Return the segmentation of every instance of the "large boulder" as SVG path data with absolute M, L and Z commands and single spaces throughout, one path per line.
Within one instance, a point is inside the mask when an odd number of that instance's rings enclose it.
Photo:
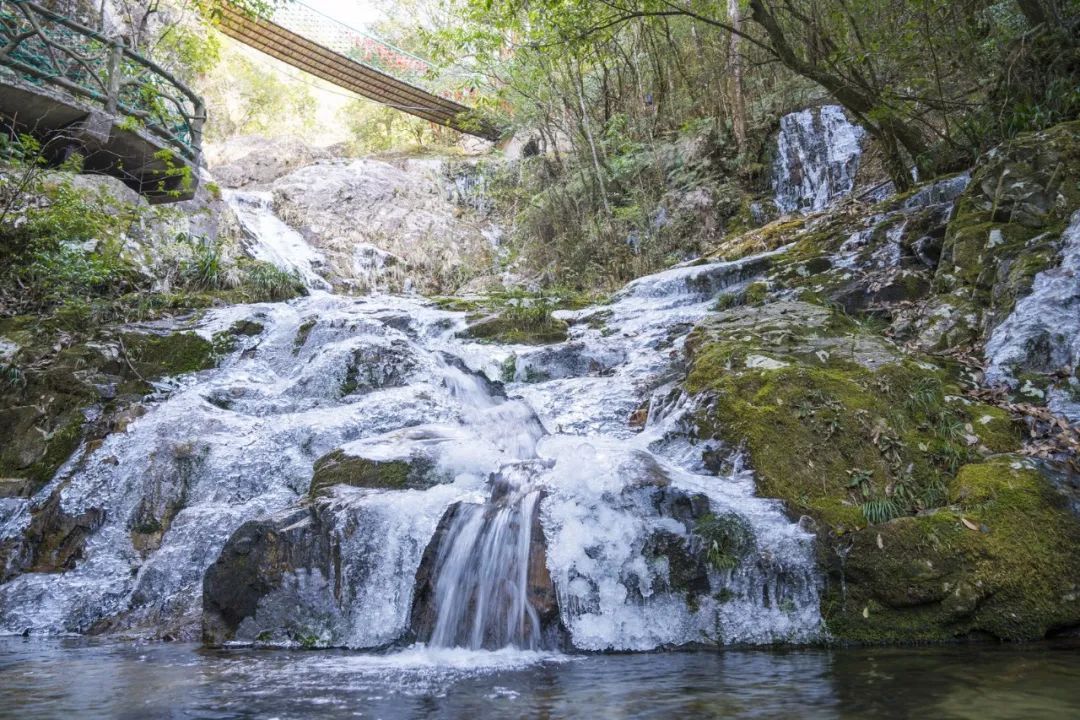
M 303 611 L 309 604 L 294 601 L 293 607 L 298 611 L 289 615 L 274 615 L 273 610 L 261 605 L 270 594 L 322 594 L 332 579 L 340 576 L 341 554 L 314 508 L 301 508 L 264 520 L 246 522 L 232 535 L 217 560 L 206 572 L 203 585 L 203 640 L 207 645 L 218 646 L 234 640 L 272 640 L 312 644 L 315 631 L 306 625 Z M 313 629 L 321 623 L 311 623 Z
M 488 267 L 492 246 L 478 221 L 453 200 L 440 161 L 405 161 L 397 164 L 371 159 L 327 161 L 297 169 L 273 182 L 274 205 L 278 215 L 325 255 L 335 284 L 347 290 L 401 290 L 413 280 L 416 289 L 437 292 L 453 291 L 472 276 Z
M 216 181 L 226 188 L 241 188 L 267 185 L 296 169 L 329 157 L 329 152 L 320 148 L 314 148 L 298 137 L 269 138 L 255 135 L 233 137 L 224 142 L 206 144 L 205 151 L 208 165 Z
M 816 532 L 819 563 L 826 575 L 821 612 L 832 637 L 837 641 L 900 642 L 986 636 L 1009 640 L 1034 640 L 1063 628 L 1080 625 L 1080 564 L 1069 548 L 1080 535 L 1080 521 L 1040 467 L 1011 453 L 1021 448 L 1020 426 L 1003 410 L 965 397 L 956 375 L 924 358 L 910 355 L 866 327 L 826 309 L 801 303 L 773 303 L 719 312 L 691 335 L 688 389 L 698 396 L 698 433 L 730 448 L 743 447 L 755 472 L 759 494 L 784 500 L 791 515 Z

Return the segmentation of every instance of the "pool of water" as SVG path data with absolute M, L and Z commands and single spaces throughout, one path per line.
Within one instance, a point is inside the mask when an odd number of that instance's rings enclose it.
M 412 649 L 386 655 L 317 651 L 205 650 L 193 645 L 148 645 L 0 638 L 0 718 L 383 718 L 389 720 L 412 718 L 750 718 L 1055 718 L 1080 717 L 1080 645 L 1029 648 L 966 646 L 927 649 L 791 650 L 737 650 L 634 655 L 564 656 L 539 653 Z

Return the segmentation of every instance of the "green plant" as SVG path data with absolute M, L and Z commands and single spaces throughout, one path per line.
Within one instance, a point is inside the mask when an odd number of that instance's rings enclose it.
M 204 289 L 209 290 L 224 289 L 227 285 L 220 249 L 217 245 L 202 238 L 195 248 L 193 258 L 181 266 L 181 278 L 185 285 L 194 289 Z
M 720 515 L 708 514 L 698 519 L 694 531 L 703 541 L 706 561 L 716 570 L 732 570 L 747 556 L 754 546 L 754 536 L 748 523 L 741 517 L 733 513 Z
M 861 506 L 861 510 L 865 518 L 869 524 L 881 524 L 900 516 L 904 514 L 902 508 L 892 498 L 876 498 L 864 502 Z
M 242 288 L 254 299 L 266 301 L 280 301 L 306 294 L 306 289 L 303 283 L 295 273 L 286 272 L 269 263 L 261 261 L 248 261 L 241 264 L 242 276 Z
M 855 490 L 864 498 L 868 498 L 872 490 L 871 483 L 873 476 L 873 471 L 865 469 L 856 468 L 846 471 L 849 477 L 848 488 Z
M 0 387 L 23 388 L 26 384 L 26 377 L 22 370 L 17 366 L 10 364 L 0 365 Z

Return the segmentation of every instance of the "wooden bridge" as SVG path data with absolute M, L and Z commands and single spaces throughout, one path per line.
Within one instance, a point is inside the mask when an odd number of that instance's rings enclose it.
M 258 18 L 226 5 L 221 8 L 219 29 L 227 36 L 297 68 L 364 97 L 440 125 L 490 140 L 498 139 L 497 130 L 477 116 L 470 108 L 457 100 L 424 87 L 434 68 L 425 60 L 326 16 L 296 0 L 292 0 L 275 11 L 270 18 Z

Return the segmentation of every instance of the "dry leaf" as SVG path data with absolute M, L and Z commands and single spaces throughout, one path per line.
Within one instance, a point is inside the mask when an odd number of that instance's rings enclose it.
M 973 522 L 965 518 L 960 518 L 965 527 L 973 531 L 979 531 L 979 526 Z

